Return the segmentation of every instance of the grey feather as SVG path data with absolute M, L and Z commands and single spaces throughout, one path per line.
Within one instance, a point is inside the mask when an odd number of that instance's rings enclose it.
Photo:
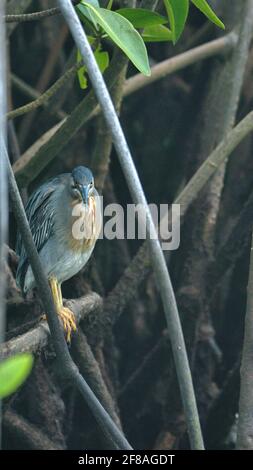
M 30 197 L 26 207 L 26 212 L 29 223 L 35 244 L 39 253 L 41 262 L 46 276 L 56 278 L 59 284 L 72 277 L 84 267 L 90 257 L 95 245 L 96 239 L 99 234 L 98 223 L 97 228 L 97 233 L 88 245 L 84 244 L 78 245 L 78 249 L 74 248 L 73 241 L 73 225 L 76 219 L 73 213 L 73 203 L 78 204 L 82 201 L 86 204 L 85 199 L 89 193 L 97 197 L 96 208 L 96 213 L 101 215 L 101 206 L 94 184 L 92 173 L 86 167 L 77 167 L 70 173 L 62 174 L 40 186 Z M 17 283 L 25 293 L 36 285 L 31 267 L 29 263 L 21 237 L 18 234 L 16 249 L 17 253 L 20 257 L 16 277 Z
M 31 195 L 25 208 L 30 227 L 36 247 L 39 252 L 52 234 L 54 225 L 54 213 L 53 196 L 55 191 L 58 187 L 63 175 L 57 176 L 59 177 L 54 178 L 41 186 Z M 23 243 L 19 232 L 18 234 L 16 247 L 16 251 L 19 256 L 19 262 L 16 277 L 17 284 L 23 289 L 24 278 L 28 268 L 29 263 Z

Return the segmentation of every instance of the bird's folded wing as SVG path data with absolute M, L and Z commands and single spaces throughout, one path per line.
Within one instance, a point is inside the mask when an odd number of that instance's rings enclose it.
M 29 199 L 25 209 L 35 244 L 39 252 L 48 239 L 52 234 L 54 222 L 54 193 L 60 182 L 60 178 L 57 177 L 39 187 L 32 195 Z M 23 242 L 19 233 L 18 232 L 16 248 L 16 252 L 19 256 L 19 263 L 16 276 L 17 284 L 21 287 L 23 287 L 24 278 L 29 264 Z

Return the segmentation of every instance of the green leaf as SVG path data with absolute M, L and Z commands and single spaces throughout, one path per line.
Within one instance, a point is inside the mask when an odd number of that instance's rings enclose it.
M 139 71 L 148 76 L 151 75 L 146 48 L 142 38 L 138 32 L 129 21 L 118 13 L 101 8 L 97 8 L 85 2 L 83 2 L 94 14 L 98 23 L 104 30 L 112 40 L 116 43 L 118 47 L 122 49 Z
M 182 33 L 184 29 L 186 20 L 188 16 L 189 8 L 189 0 L 164 0 L 164 4 L 169 18 L 172 33 L 173 43 L 175 44 L 178 40 Z
M 101 51 L 97 49 L 94 54 L 98 65 L 101 72 L 102 73 L 106 70 L 109 65 L 109 55 L 107 51 Z
M 30 354 L 21 354 L 7 359 L 0 363 L 0 398 L 4 398 L 16 391 L 19 386 L 23 383 L 29 374 L 32 368 L 33 360 L 33 356 Z
M 224 23 L 220 20 L 212 9 L 209 5 L 206 0 L 191 0 L 194 5 L 211 21 L 219 27 L 223 29 L 225 29 L 225 27 Z
M 135 9 L 131 8 L 123 8 L 116 10 L 116 12 L 121 15 L 125 18 L 129 20 L 135 28 L 143 28 L 149 26 L 156 25 L 165 24 L 168 22 L 167 18 L 155 12 L 150 11 L 150 10 L 138 8 Z
M 77 75 L 79 83 L 81 89 L 86 89 L 88 85 L 87 86 L 87 81 L 86 70 L 85 66 L 83 66 L 79 68 L 77 72 Z M 77 63 L 78 63 L 82 61 L 82 57 L 80 52 L 81 51 L 77 50 Z
M 94 53 L 95 58 L 101 72 L 102 73 L 105 71 L 109 64 L 109 56 L 108 52 L 104 51 L 101 50 L 101 45 L 99 44 Z M 82 89 L 86 89 L 88 85 L 87 82 L 87 70 L 85 66 L 82 66 L 77 72 L 77 74 L 81 90 Z M 79 50 L 77 52 L 77 63 L 82 61 L 82 57 Z M 96 39 L 92 37 L 88 37 L 90 44 L 93 44 L 95 40 Z
M 162 25 L 153 25 L 155 26 L 150 26 L 143 29 L 142 36 L 145 42 L 154 42 L 171 41 L 173 40 L 172 31 L 168 28 Z
M 98 25 L 96 19 L 90 10 L 90 9 L 85 6 L 83 1 L 81 1 L 77 6 L 76 8 L 77 10 L 80 14 L 80 18 L 82 21 L 86 21 L 84 20 L 87 19 L 89 23 L 93 24 L 96 29 L 98 29 Z M 86 0 L 86 4 L 87 3 L 94 6 L 99 8 L 99 4 L 97 0 Z
M 109 0 L 106 8 L 109 10 L 111 10 L 113 4 L 113 0 Z

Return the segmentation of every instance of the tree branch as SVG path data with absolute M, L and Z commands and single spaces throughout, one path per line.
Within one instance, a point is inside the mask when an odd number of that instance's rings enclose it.
M 13 167 L 16 178 L 20 187 L 28 185 L 61 150 L 86 122 L 101 111 L 94 96 L 93 90 L 79 103 L 66 120 L 58 124 L 59 128 L 57 132 L 50 132 L 50 130 L 38 140 L 43 140 L 43 145 L 41 145 L 35 150 L 36 143 L 25 152 Z M 141 74 L 137 74 L 125 82 L 123 93 L 123 97 L 127 96 L 136 91 L 141 87 L 153 82 L 153 71 L 155 70 L 154 76 L 156 80 L 175 72 L 200 60 L 210 57 L 217 54 L 223 54 L 235 46 L 237 37 L 233 32 L 222 38 L 203 45 L 172 58 L 166 60 L 151 68 L 151 77 L 145 77 Z M 115 60 L 113 59 L 111 65 L 104 75 L 110 91 L 115 83 L 115 77 L 119 72 L 119 63 L 117 59 L 118 55 L 115 55 Z
M 39 255 L 36 249 L 20 196 L 8 157 L 6 149 L 2 143 L 1 148 L 1 152 L 5 154 L 8 165 L 8 174 L 10 193 L 13 211 L 18 224 L 25 248 L 43 304 L 47 318 L 57 359 L 60 363 L 59 372 L 63 375 L 64 379 L 77 388 L 85 400 L 98 423 L 101 429 L 112 444 L 114 448 L 131 449 L 129 444 L 103 407 L 79 372 L 70 355 L 55 307 L 50 289 L 42 267 Z
M 112 146 L 112 139 L 111 134 L 105 123 L 103 116 L 99 116 L 97 126 L 97 134 L 95 147 L 92 156 L 91 165 L 94 175 L 98 192 L 102 195 L 105 179 L 108 173 L 110 161 L 110 157 Z M 122 99 L 123 87 L 124 82 L 127 69 L 128 62 L 128 58 L 124 54 L 120 53 L 119 61 L 120 60 L 122 64 L 121 70 L 118 72 L 117 80 L 111 90 L 111 96 L 116 109 L 118 114 L 119 114 Z
M 155 65 L 151 68 L 151 76 L 147 77 L 140 73 L 135 75 L 127 80 L 124 89 L 124 96 L 127 96 L 150 84 L 167 76 L 192 64 L 219 54 L 226 54 L 227 52 L 235 47 L 238 41 L 238 36 L 234 31 L 221 38 L 214 40 L 173 57 L 163 61 Z
M 79 330 L 73 339 L 73 353 L 75 358 L 76 356 L 76 361 L 80 368 L 82 375 L 86 377 L 89 384 L 94 391 L 104 407 L 105 407 L 112 418 L 119 428 L 121 430 L 121 423 L 118 414 L 116 410 L 115 404 L 111 396 L 103 378 L 97 361 L 94 355 L 88 342 L 86 337 L 83 332 L 79 328 Z
M 38 96 L 35 100 L 25 105 L 8 112 L 6 117 L 9 119 L 13 119 L 19 116 L 27 113 L 36 109 L 41 106 L 45 106 L 49 100 L 68 80 L 72 78 L 80 67 L 82 67 L 82 63 L 79 62 L 66 71 L 54 84 L 43 93 Z
M 9 13 L 11 17 L 14 11 L 15 12 L 15 16 L 17 16 L 16 13 L 18 13 L 18 16 L 23 14 L 23 12 L 27 10 L 32 2 L 32 0 L 19 0 L 18 2 L 15 0 L 10 0 L 8 3 L 6 9 L 8 15 Z M 7 27 L 7 37 L 8 37 L 12 34 L 15 29 L 17 25 L 16 23 L 9 23 Z
M 253 347 L 252 349 L 253 341 L 253 232 L 252 234 L 252 238 L 250 258 L 249 275 L 247 294 L 247 304 L 244 331 L 244 337 L 241 370 L 240 398 L 239 401 L 239 417 L 237 437 L 237 449 L 246 450 L 253 450 L 252 408 L 253 410 Z
M 40 450 L 62 450 L 63 448 L 56 444 L 50 439 L 36 426 L 29 422 L 24 418 L 13 411 L 9 409 L 7 409 L 4 414 L 3 419 L 3 423 L 11 434 L 18 435 L 19 439 L 24 442 L 29 446 L 29 449 Z
M 104 115 L 105 120 L 111 132 L 113 141 L 134 203 L 141 204 L 145 210 L 149 232 L 148 245 L 150 249 L 152 262 L 158 286 L 161 294 L 172 347 L 180 388 L 192 448 L 199 449 L 203 449 L 203 443 L 198 414 L 190 370 L 185 345 L 175 298 L 166 264 L 160 244 L 156 237 L 156 231 L 150 211 L 125 138 L 112 102 L 101 73 L 98 67 L 90 46 L 88 40 L 70 0 L 58 0 L 59 5 L 86 66 L 89 74 L 90 79 Z
M 0 348 L 0 360 L 4 359 L 13 355 L 26 352 L 30 352 L 34 353 L 46 347 L 50 339 L 50 331 L 46 321 L 41 321 L 38 325 L 27 332 L 2 344 Z M 78 299 L 72 300 L 68 300 L 66 303 L 75 315 L 77 323 L 79 323 L 89 317 L 91 317 L 91 314 L 96 312 L 102 308 L 102 300 L 96 293 L 92 293 Z
M 32 99 L 33 101 L 27 104 L 30 104 L 41 97 L 41 93 L 21 79 L 14 74 L 12 72 L 10 75 L 12 84 L 20 91 L 25 95 Z M 66 118 L 67 117 L 67 113 L 59 109 L 60 110 L 52 110 L 51 107 L 52 106 L 48 107 L 48 103 L 47 102 L 41 105 L 47 109 L 48 109 L 49 113 L 55 115 L 58 119 L 62 120 Z
M 246 247 L 251 232 L 253 207 L 253 191 L 241 210 L 238 218 L 227 237 L 217 251 L 216 259 L 220 261 L 217 263 L 212 259 L 207 270 L 208 274 L 207 291 L 207 296 L 211 301 L 218 285 L 224 277 L 228 269 L 234 266 L 237 261 Z
M 4 16 L 4 19 L 6 23 L 17 23 L 35 21 L 45 18 L 51 17 L 61 13 L 60 9 L 58 7 L 45 10 L 27 14 L 9 14 Z M 71 0 L 73 5 L 77 5 L 81 1 L 79 0 Z M 31 3 L 31 0 L 28 2 Z
M 3 341 L 5 333 L 5 314 L 6 310 L 5 301 L 6 277 L 5 273 L 6 253 L 5 245 L 8 237 L 8 218 L 9 214 L 8 203 L 7 174 L 6 161 L 3 152 L 0 152 L 0 346 Z M 6 50 L 5 27 L 3 20 L 2 21 L 4 10 L 4 4 L 0 4 L 0 146 L 5 144 L 6 140 L 6 126 L 5 115 L 7 106 L 6 101 L 7 90 L 6 83 Z M 0 400 L 0 450 L 2 445 L 2 403 Z
M 200 167 L 177 198 L 175 199 L 174 203 L 180 204 L 181 210 L 181 221 L 182 221 L 189 207 L 197 197 L 201 190 L 217 170 L 237 146 L 253 129 L 253 112 L 251 112 L 235 127 L 210 155 Z M 147 242 L 144 243 L 135 256 L 114 288 L 108 296 L 104 308 L 105 308 L 104 321 L 110 324 L 114 323 L 120 315 L 128 302 L 137 294 L 138 287 L 150 270 L 150 262 Z

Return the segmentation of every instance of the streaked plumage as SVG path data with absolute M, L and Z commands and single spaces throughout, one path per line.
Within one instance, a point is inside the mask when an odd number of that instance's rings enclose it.
M 84 267 L 91 255 L 101 228 L 101 208 L 98 194 L 95 188 L 92 173 L 86 167 L 77 167 L 70 173 L 61 174 L 40 186 L 30 197 L 26 206 L 26 212 L 32 233 L 45 273 L 49 279 L 54 279 L 60 288 L 62 282 L 72 277 Z M 16 278 L 18 286 L 25 292 L 35 286 L 35 281 L 20 235 L 18 233 L 16 251 L 19 256 L 19 261 Z M 83 226 L 89 224 L 90 239 L 84 238 L 76 239 L 73 230 L 74 223 L 80 220 Z M 80 207 L 82 219 L 78 216 Z

